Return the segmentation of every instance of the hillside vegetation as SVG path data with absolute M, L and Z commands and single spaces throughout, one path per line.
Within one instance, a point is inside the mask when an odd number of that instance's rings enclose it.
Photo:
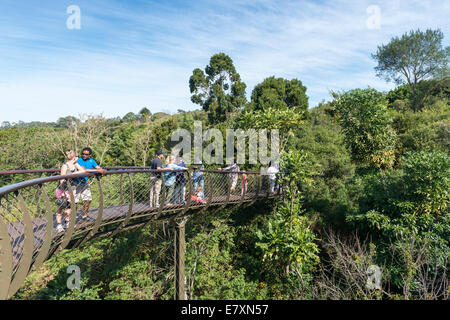
M 440 69 L 444 74 L 431 73 L 416 83 L 399 82 L 395 89 L 385 93 L 364 86 L 343 92 L 333 92 L 331 100 L 311 108 L 308 103 L 307 89 L 299 79 L 267 78 L 253 89 L 250 102 L 244 95 L 246 87 L 229 57 L 222 53 L 213 56 L 205 70 L 195 69 L 189 83 L 193 101 L 201 106 L 200 110 L 186 112 L 181 109 L 174 115 L 155 113 L 145 107 L 139 114 L 128 113 L 123 118 L 109 119 L 97 115 L 61 118 L 56 123 L 4 124 L 0 130 L 0 169 L 56 168 L 64 161 L 64 151 L 89 146 L 94 150 L 94 158 L 103 166 L 148 166 L 157 150 L 171 151 L 170 135 L 176 128 L 184 128 L 193 133 L 194 120 L 202 121 L 204 129 L 214 127 L 225 133 L 226 128 L 280 129 L 281 167 L 286 170 L 287 191 L 282 199 L 234 210 L 224 210 L 190 218 L 186 225 L 186 274 L 189 299 L 449 299 L 450 225 L 449 201 L 450 179 L 450 81 L 447 69 Z M 13 299 L 173 299 L 173 235 L 170 225 L 154 224 L 143 229 L 128 231 L 113 238 L 93 240 L 74 250 L 67 250 L 47 261 L 41 269 L 29 276 L 25 285 Z M 67 267 L 74 264 L 81 267 L 82 289 L 69 290 L 66 286 Z M 245 170 L 259 169 L 261 164 L 240 166 Z M 24 177 L 16 177 L 5 182 L 16 182 Z

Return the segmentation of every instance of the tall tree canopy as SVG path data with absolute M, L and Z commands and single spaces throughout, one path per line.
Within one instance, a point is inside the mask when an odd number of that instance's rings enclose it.
M 377 76 L 385 79 L 388 81 L 393 81 L 397 84 L 402 84 L 406 83 L 411 87 L 413 96 L 413 109 L 417 112 L 417 103 L 416 99 L 417 93 L 417 85 L 420 81 L 439 76 L 448 77 L 449 67 L 450 47 L 443 48 L 442 43 L 444 35 L 440 30 L 431 30 L 429 29 L 424 32 L 419 30 L 406 33 L 400 38 L 395 36 L 388 44 L 379 46 L 377 52 L 371 56 L 379 63 L 375 68 Z
M 142 108 L 139 112 L 140 117 L 146 122 L 150 120 L 148 119 L 151 119 L 151 116 L 152 114 L 148 108 L 144 107 L 145 108 Z
M 212 56 L 209 63 L 206 67 L 204 71 L 198 68 L 194 69 L 189 81 L 190 91 L 193 94 L 191 98 L 192 102 L 200 105 L 208 114 L 209 121 L 213 124 L 223 121 L 227 119 L 227 114 L 246 105 L 246 100 L 245 93 L 246 85 L 241 81 L 240 76 L 237 72 L 230 57 L 223 53 L 219 53 Z
M 306 94 L 306 88 L 299 79 L 295 79 L 289 80 L 272 76 L 266 79 L 255 87 L 252 92 L 250 108 L 254 110 L 263 110 L 269 107 L 280 109 L 297 107 L 303 110 L 307 110 L 308 106 L 308 98 Z

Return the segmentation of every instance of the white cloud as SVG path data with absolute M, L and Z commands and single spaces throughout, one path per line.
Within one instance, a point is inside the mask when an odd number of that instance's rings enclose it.
M 307 86 L 311 107 L 329 96 L 327 91 L 372 86 L 380 90 L 388 90 L 393 85 L 376 78 L 373 70 L 375 63 L 370 56 L 380 44 L 387 42 L 393 37 L 413 29 L 440 28 L 447 36 L 444 42 L 449 43 L 449 3 L 429 1 L 323 1 L 224 1 L 191 1 L 182 10 L 169 2 L 152 3 L 145 7 L 134 8 L 122 2 L 100 1 L 94 3 L 80 0 L 82 16 L 82 30 L 70 32 L 64 29 L 66 16 L 64 6 L 45 8 L 23 21 L 12 22 L 21 14 L 11 15 L 7 26 L 0 24 L 6 32 L 0 38 L 5 44 L 0 50 L 0 99 L 3 121 L 33 120 L 50 121 L 71 113 L 103 112 L 105 116 L 121 116 L 130 111 L 136 112 L 146 105 L 156 109 L 151 111 L 199 108 L 190 102 L 188 81 L 194 67 L 204 68 L 212 54 L 223 51 L 230 56 L 247 87 L 248 97 L 254 86 L 265 78 L 271 76 L 300 79 Z M 381 10 L 381 29 L 371 30 L 366 27 L 367 14 L 366 10 L 369 5 L 378 5 Z M 63 18 L 62 26 L 55 23 Z M 45 25 L 42 29 L 35 27 L 40 24 Z

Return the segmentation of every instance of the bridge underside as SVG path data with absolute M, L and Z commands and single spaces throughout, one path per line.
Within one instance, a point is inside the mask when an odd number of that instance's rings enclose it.
M 194 170 L 184 171 L 181 176 L 185 175 L 184 186 L 176 184 L 174 194 L 170 187 L 165 188 L 165 180 L 163 171 L 133 168 L 129 170 L 113 170 L 103 176 L 87 173 L 41 178 L 26 181 L 0 188 L 0 299 L 10 298 L 19 289 L 28 274 L 36 270 L 49 258 L 67 248 L 75 248 L 94 238 L 115 235 L 126 230 L 145 226 L 154 222 L 170 222 L 175 231 L 175 299 L 184 299 L 184 227 L 187 216 L 202 213 L 208 210 L 220 210 L 228 206 L 238 207 L 242 205 L 250 205 L 257 201 L 278 197 L 282 194 L 282 186 L 275 191 L 267 176 L 261 176 L 259 172 L 235 172 L 231 173 L 215 170 L 201 170 L 204 178 L 203 197 L 197 199 L 195 189 L 198 185 L 198 181 L 194 181 Z M 88 177 L 93 200 L 87 213 L 87 217 L 82 218 L 83 203 L 74 198 L 79 191 L 71 188 L 72 182 L 82 177 Z M 61 181 L 67 181 L 67 201 L 69 208 L 59 207 L 54 191 Z M 153 179 L 155 173 L 160 173 L 161 185 L 160 206 L 152 206 L 150 201 L 155 183 Z M 69 223 L 63 231 L 57 223 L 56 214 L 63 220 L 65 210 Z
M 272 194 L 258 197 L 254 193 L 247 194 L 241 200 L 241 196 L 231 195 L 228 202 L 225 196 L 221 196 L 213 197 L 211 203 L 197 203 L 190 205 L 186 209 L 184 204 L 167 204 L 162 207 L 152 207 L 147 203 L 135 203 L 128 223 L 118 230 L 118 228 L 126 219 L 129 212 L 129 205 L 113 206 L 104 208 L 101 219 L 101 226 L 90 239 L 102 236 L 106 236 L 134 228 L 140 227 L 151 222 L 173 221 L 175 219 L 180 219 L 184 217 L 209 208 L 215 210 L 219 207 L 238 206 L 242 204 L 250 204 L 258 200 L 273 198 L 278 195 Z M 77 212 L 74 233 L 65 249 L 73 248 L 79 245 L 81 241 L 94 227 L 98 217 L 98 209 L 88 210 L 87 218 L 83 219 L 81 210 Z M 23 222 L 13 222 L 6 225 L 10 236 L 13 252 L 13 269 L 17 266 L 22 255 L 23 244 L 25 237 Z M 32 218 L 34 240 L 33 245 L 33 251 L 38 252 L 44 243 L 47 226 L 47 220 L 44 218 Z M 52 247 L 58 247 L 63 241 L 64 232 L 57 232 L 55 218 L 53 215 L 52 230 Z

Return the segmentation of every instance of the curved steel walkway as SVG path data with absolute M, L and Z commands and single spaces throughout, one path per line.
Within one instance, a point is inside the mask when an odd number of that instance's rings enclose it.
M 111 167 L 105 175 L 83 173 L 63 176 L 42 177 L 6 186 L 0 188 L 0 299 L 7 299 L 14 295 L 23 283 L 27 275 L 40 267 L 44 261 L 66 248 L 75 248 L 95 237 L 113 236 L 122 231 L 145 226 L 156 221 L 169 221 L 175 225 L 175 299 L 184 299 L 184 218 L 189 215 L 198 214 L 212 208 L 220 210 L 230 205 L 235 206 L 248 205 L 260 200 L 280 196 L 281 188 L 271 194 L 268 177 L 254 171 L 242 172 L 231 172 L 216 170 L 199 170 L 203 181 L 193 180 L 195 168 L 190 168 L 186 171 L 175 170 L 169 171 L 148 169 L 147 167 Z M 55 191 L 60 181 L 68 181 L 69 191 L 69 222 L 64 231 L 57 232 L 56 227 L 55 213 L 62 212 L 62 220 L 64 221 L 64 208 L 58 208 Z M 76 181 L 83 177 L 87 177 L 92 196 L 87 218 L 82 218 L 83 203 L 76 198 L 70 182 Z M 150 191 L 155 189 L 153 175 L 161 172 L 162 185 L 159 206 L 155 207 L 150 204 Z M 3 171 L 0 175 L 25 174 L 55 174 L 57 169 L 41 170 Z M 174 189 L 164 187 L 166 174 L 178 174 Z M 203 201 L 197 201 L 189 195 L 195 195 L 198 184 L 203 186 L 204 196 Z M 184 185 L 186 194 L 175 199 L 171 192 L 181 190 Z

